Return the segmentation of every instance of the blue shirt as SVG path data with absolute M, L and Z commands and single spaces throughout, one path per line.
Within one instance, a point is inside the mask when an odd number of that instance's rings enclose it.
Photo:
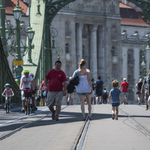
M 112 101 L 113 103 L 116 102 L 120 102 L 120 100 L 119 96 L 121 92 L 117 87 L 116 89 L 112 89 L 110 92 L 110 93 L 112 97 Z
M 96 90 L 99 91 L 101 91 L 103 88 L 103 81 L 101 80 L 97 80 L 96 83 L 97 87 L 96 85 Z

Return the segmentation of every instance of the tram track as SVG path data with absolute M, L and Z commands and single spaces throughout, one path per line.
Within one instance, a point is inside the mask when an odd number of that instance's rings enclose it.
M 121 109 L 119 109 L 121 113 L 125 115 L 138 129 L 148 138 L 150 139 L 150 130 L 149 130 L 141 124 L 133 117 L 126 112 Z
M 17 132 L 23 129 L 24 128 L 25 128 L 37 122 L 42 120 L 47 117 L 50 116 L 51 112 L 49 113 L 48 114 L 44 116 L 34 120 L 28 123 L 26 123 L 26 124 L 11 131 L 1 136 L 0 137 L 0 141 L 5 139 Z M 61 109 L 62 110 L 68 107 L 69 106 L 66 106 Z M 40 114 L 40 113 L 39 112 L 39 114 Z M 28 116 L 28 118 L 29 118 L 29 117 Z
M 89 115 L 87 115 L 86 119 L 81 129 L 76 141 L 73 148 L 71 149 L 74 150 L 82 150 L 84 143 L 87 133 L 90 122 L 89 117 Z M 93 106 L 92 113 L 94 110 L 94 104 Z

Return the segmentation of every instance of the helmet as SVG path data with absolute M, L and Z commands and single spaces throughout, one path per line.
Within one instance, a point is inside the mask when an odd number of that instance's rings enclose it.
M 20 79 L 20 76 L 17 76 L 16 79 Z
M 27 70 L 25 70 L 24 73 L 29 73 L 29 71 Z
M 32 73 L 30 73 L 30 76 L 34 76 L 34 74 Z
M 6 83 L 5 86 L 10 86 L 10 84 L 8 83 Z

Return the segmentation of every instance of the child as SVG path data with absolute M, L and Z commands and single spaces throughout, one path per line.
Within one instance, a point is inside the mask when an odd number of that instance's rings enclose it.
M 116 111 L 116 120 L 118 120 L 118 111 L 120 103 L 119 95 L 120 96 L 122 101 L 122 96 L 121 92 L 118 88 L 119 82 L 118 84 L 118 80 L 114 80 L 112 83 L 112 85 L 114 89 L 113 88 L 110 92 L 109 98 L 109 102 L 111 97 L 112 97 L 112 118 L 114 121 L 115 115 L 115 109 Z
M 103 99 L 103 104 L 106 104 L 107 102 L 108 97 L 109 93 L 106 89 L 105 87 L 104 89 L 102 97 Z
M 11 96 L 14 96 L 14 93 L 10 87 L 10 84 L 9 83 L 5 84 L 4 88 L 5 87 L 4 93 L 3 91 L 2 95 L 3 97 L 5 93 L 6 97 L 5 100 L 5 104 L 4 108 L 6 108 L 6 102 L 8 97 L 9 99 L 9 103 L 11 104 Z M 11 108 L 12 108 L 12 104 L 11 106 L 10 104 Z

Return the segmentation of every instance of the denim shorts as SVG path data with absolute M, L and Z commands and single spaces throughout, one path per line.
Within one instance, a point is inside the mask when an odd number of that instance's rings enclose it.
M 120 105 L 120 102 L 112 102 L 112 107 L 115 107 Z
M 91 95 L 91 92 L 87 93 L 77 93 L 77 95 Z
M 128 94 L 129 93 L 124 92 L 122 92 L 122 96 L 126 96 L 127 98 Z

